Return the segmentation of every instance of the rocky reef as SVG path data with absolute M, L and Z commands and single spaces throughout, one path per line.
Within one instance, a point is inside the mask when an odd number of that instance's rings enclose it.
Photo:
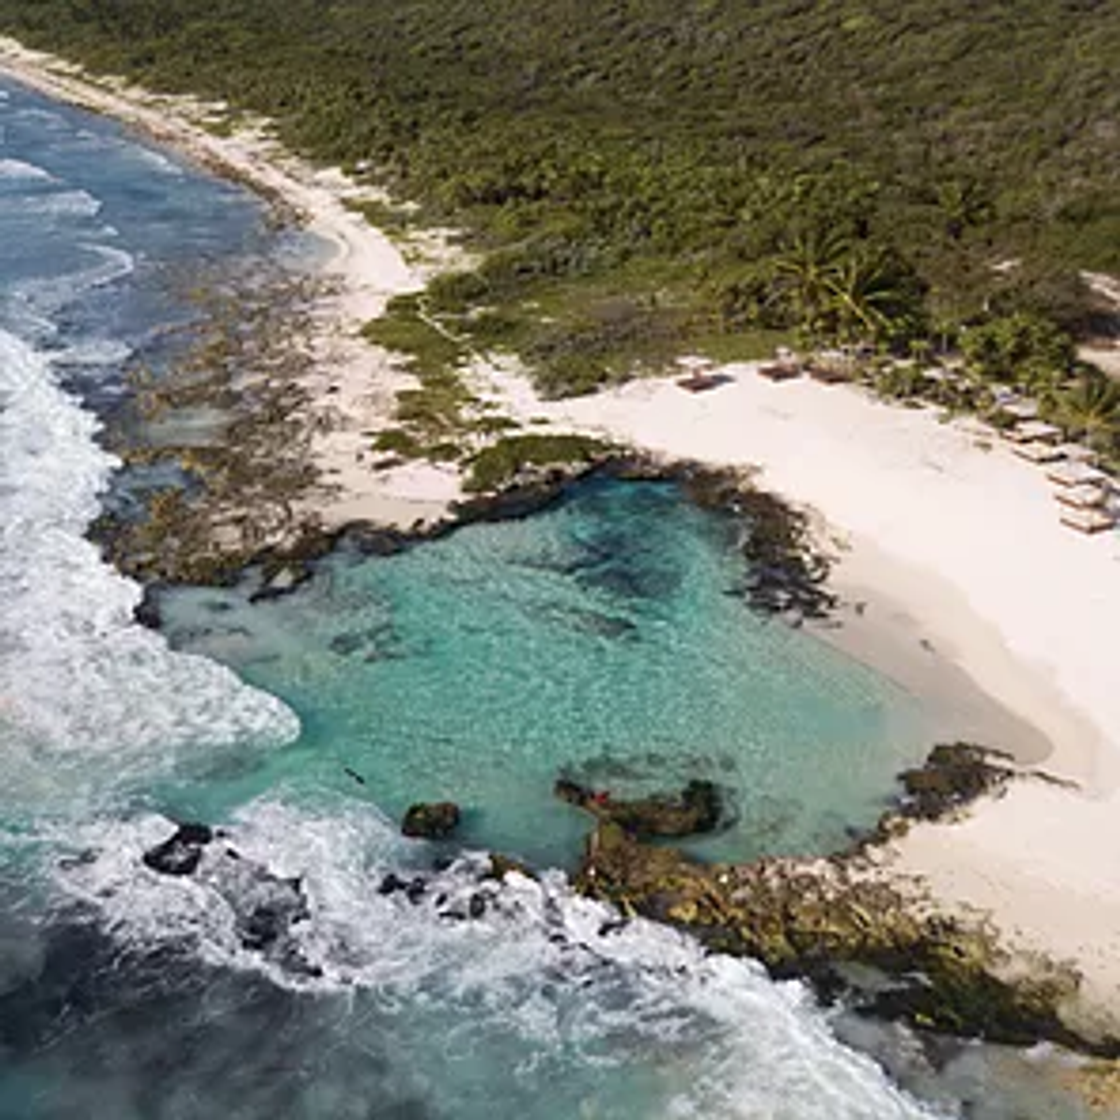
M 1063 1020 L 1063 1011 L 1077 996 L 1080 978 L 1073 968 L 1054 962 L 1013 956 L 981 920 L 946 911 L 883 875 L 872 857 L 876 847 L 907 827 L 908 818 L 937 819 L 958 811 L 974 796 L 995 794 L 1013 775 L 981 748 L 957 743 L 936 748 L 926 766 L 903 774 L 904 799 L 899 809 L 886 815 L 875 834 L 845 852 L 826 859 L 767 858 L 747 865 L 702 864 L 673 848 L 647 843 L 617 821 L 601 817 L 587 844 L 574 884 L 581 892 L 619 907 L 626 914 L 668 923 L 690 932 L 713 950 L 757 958 L 778 978 L 807 978 L 825 999 L 843 995 L 854 1008 L 942 1032 L 1017 1045 L 1045 1039 L 1102 1056 L 1120 1054 L 1120 1040 L 1084 1038 Z
M 436 802 L 434 803 L 417 803 L 408 808 L 402 821 L 401 832 L 408 838 L 444 839 L 450 836 L 458 826 L 460 821 L 460 809 L 454 802 Z
M 629 799 L 614 797 L 607 791 L 598 791 L 566 778 L 559 778 L 555 784 L 554 792 L 557 797 L 590 813 L 602 822 L 615 824 L 631 835 L 640 839 L 656 837 L 683 837 L 711 832 L 719 825 L 721 816 L 721 801 L 718 789 L 711 781 L 691 780 L 678 794 Z
M 731 515 L 744 525 L 739 547 L 750 568 L 744 590 L 749 605 L 759 613 L 787 615 L 795 619 L 827 617 L 838 601 L 825 585 L 831 568 L 830 560 L 814 539 L 808 515 L 775 495 L 756 487 L 751 472 L 732 469 L 717 470 L 683 462 L 671 468 L 671 475 L 679 480 L 692 500 L 702 507 Z
M 182 823 L 169 838 L 144 852 L 141 858 L 145 867 L 158 875 L 193 878 L 204 883 L 224 899 L 234 917 L 236 936 L 243 949 L 259 953 L 292 971 L 312 976 L 318 971 L 305 961 L 294 937 L 294 928 L 310 919 L 310 907 L 301 879 L 279 877 L 262 865 L 245 857 L 229 842 L 225 833 L 200 823 Z
M 936 745 L 922 766 L 903 771 L 898 777 L 904 791 L 897 817 L 930 820 L 941 819 L 974 801 L 982 795 L 994 793 L 1003 788 L 1015 773 L 1002 763 L 1011 759 L 1005 753 L 964 743 Z

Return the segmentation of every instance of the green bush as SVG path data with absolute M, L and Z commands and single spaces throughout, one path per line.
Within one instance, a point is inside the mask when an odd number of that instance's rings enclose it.
M 504 438 L 480 452 L 472 460 L 463 489 L 475 492 L 497 490 L 508 484 L 527 467 L 544 467 L 592 463 L 610 451 L 610 446 L 602 441 L 589 437 L 567 434 L 556 435 L 527 434 Z

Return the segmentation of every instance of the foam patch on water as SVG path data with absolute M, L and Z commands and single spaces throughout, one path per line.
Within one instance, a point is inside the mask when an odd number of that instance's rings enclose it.
M 33 164 L 16 159 L 4 158 L 0 160 L 0 181 L 37 182 L 55 182 L 54 178 L 48 171 Z
M 113 283 L 130 275 L 135 269 L 135 258 L 126 250 L 95 243 L 80 243 L 79 247 L 95 259 L 89 266 L 66 275 L 22 282 L 8 295 L 9 304 L 20 321 L 22 330 L 30 330 L 41 338 L 50 338 L 56 330 L 52 317 L 84 292 Z
M 188 943 L 209 963 L 261 971 L 282 986 L 377 992 L 378 1005 L 404 1017 L 432 1014 L 442 1036 L 429 1042 L 445 1055 L 507 1045 L 511 1036 L 530 1067 L 535 1053 L 624 1070 L 643 1063 L 656 1065 L 665 1101 L 660 1115 L 676 1118 L 802 1120 L 899 1120 L 933 1115 L 890 1084 L 876 1064 L 839 1044 L 806 990 L 798 983 L 773 983 L 755 963 L 707 954 L 692 939 L 645 921 L 620 922 L 616 911 L 574 895 L 561 873 L 549 873 L 539 882 L 511 873 L 502 884 L 482 877 L 488 857 L 464 855 L 447 869 L 427 875 L 423 892 L 410 900 L 405 891 L 378 892 L 384 875 L 411 860 L 422 847 L 402 840 L 375 809 L 350 803 L 317 814 L 272 800 L 248 806 L 220 839 L 210 844 L 196 874 L 185 877 L 162 876 L 141 864 L 142 852 L 168 837 L 176 826 L 159 816 L 94 824 L 68 840 L 89 852 L 57 875 L 67 893 L 88 903 L 117 938 L 136 947 Z M 232 847 L 238 867 L 265 867 L 271 876 L 299 878 L 310 915 L 291 927 L 301 969 L 293 971 L 264 954 L 246 950 L 238 939 L 239 887 L 219 872 Z
M 162 153 L 150 148 L 136 146 L 132 149 L 132 153 L 137 160 L 151 169 L 168 176 L 176 178 L 183 178 L 185 173 L 182 167 Z
M 128 359 L 132 352 L 128 345 L 118 340 L 110 339 L 88 339 L 52 353 L 52 358 L 59 363 L 69 366 L 100 366 L 119 365 Z
M 101 561 L 96 548 L 82 536 L 99 509 L 99 496 L 116 461 L 93 442 L 98 421 L 59 386 L 49 359 L 12 335 L 0 330 L 0 583 L 6 590 L 0 601 L 0 715 L 19 732 L 3 748 L 8 787 L 42 796 L 56 790 L 67 801 L 81 801 L 81 792 L 104 789 L 109 772 L 116 780 L 164 766 L 176 750 L 291 740 L 298 732 L 297 718 L 278 700 L 242 684 L 232 672 L 201 657 L 173 653 L 162 638 L 132 621 L 141 590 Z
M 26 195 L 17 200 L 9 199 L 5 204 L 15 208 L 21 215 L 41 217 L 94 217 L 99 213 L 102 203 L 85 190 L 66 190 L 53 193 L 34 195 Z

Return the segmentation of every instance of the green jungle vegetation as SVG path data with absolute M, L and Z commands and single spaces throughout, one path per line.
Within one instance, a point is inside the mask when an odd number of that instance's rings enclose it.
M 369 216 L 379 224 L 450 223 L 461 231 L 478 267 L 436 279 L 422 298 L 399 299 L 368 332 L 372 339 L 407 353 L 422 386 L 402 404 L 402 428 L 388 441 L 454 452 L 449 437 L 469 400 L 453 371 L 471 353 L 508 349 L 522 356 L 547 394 L 575 393 L 664 365 L 688 349 L 719 359 L 762 356 L 780 341 L 817 345 L 858 343 L 898 355 L 992 352 L 975 366 L 984 379 L 1036 383 L 1090 407 L 1097 442 L 1120 455 L 1120 406 L 1096 374 L 1073 367 L 1069 340 L 1102 328 L 1079 269 L 1120 272 L 1120 5 L 1110 0 L 444 0 L 0 0 L 0 29 L 32 44 L 159 89 L 199 93 L 272 118 L 290 147 L 318 161 L 338 163 L 420 207 L 414 216 L 375 204 Z

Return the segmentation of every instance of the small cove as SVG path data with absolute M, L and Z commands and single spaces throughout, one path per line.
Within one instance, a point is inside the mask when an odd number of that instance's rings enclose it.
M 297 787 L 335 789 L 371 799 L 394 817 L 414 800 L 453 799 L 466 810 L 465 843 L 508 851 L 540 865 L 571 865 L 587 820 L 550 796 L 560 773 L 621 796 L 677 790 L 693 777 L 715 782 L 725 793 L 729 827 L 694 848 L 707 857 L 739 859 L 839 848 L 852 827 L 869 827 L 881 812 L 895 773 L 928 750 L 917 704 L 887 681 L 800 631 L 748 610 L 741 593 L 748 569 L 736 546 L 741 528 L 730 517 L 695 508 L 673 483 L 595 479 L 575 486 L 557 505 L 526 519 L 470 526 L 386 558 L 343 551 L 321 564 L 311 582 L 279 600 L 250 604 L 247 592 L 184 588 L 160 598 L 165 630 L 174 647 L 223 661 L 251 683 L 284 699 L 301 717 L 303 736 L 243 779 L 264 789 L 281 777 Z M 207 794 L 188 783 L 169 793 L 181 815 L 214 813 Z M 366 780 L 359 790 L 346 767 Z

